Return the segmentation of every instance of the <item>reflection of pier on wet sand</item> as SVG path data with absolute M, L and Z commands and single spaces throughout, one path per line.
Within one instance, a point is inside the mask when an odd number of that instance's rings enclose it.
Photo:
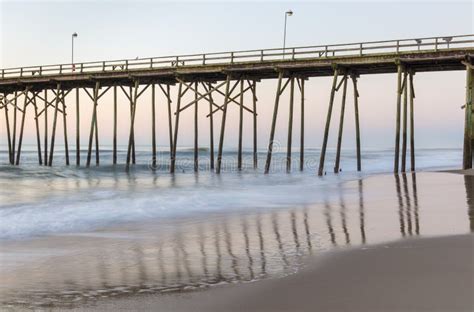
M 0 251 L 2 262 L 0 273 L 2 281 L 1 298 L 4 305 L 51 306 L 72 306 L 103 298 L 138 293 L 157 293 L 205 288 L 213 285 L 252 281 L 270 277 L 279 277 L 296 272 L 303 263 L 303 257 L 338 246 L 380 243 L 409 236 L 459 234 L 473 231 L 473 219 L 474 177 L 435 173 L 381 176 L 344 184 L 333 190 L 318 190 L 327 197 L 321 204 L 270 210 L 249 210 L 245 213 L 230 212 L 196 217 L 125 225 L 89 233 L 52 236 L 29 241 L 2 243 Z

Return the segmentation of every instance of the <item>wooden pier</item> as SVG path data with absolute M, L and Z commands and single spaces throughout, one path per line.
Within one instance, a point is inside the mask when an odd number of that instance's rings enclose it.
M 276 124 L 282 93 L 289 92 L 289 103 L 286 171 L 291 172 L 292 143 L 295 93 L 300 93 L 300 116 L 299 170 L 304 170 L 305 81 L 313 77 L 329 76 L 333 77 L 318 170 L 319 175 L 325 174 L 325 159 L 336 92 L 342 92 L 342 98 L 334 172 L 339 173 L 348 86 L 354 89 L 353 103 L 355 110 L 357 170 L 362 170 L 361 160 L 358 81 L 362 75 L 386 73 L 397 74 L 396 97 L 392 100 L 396 106 L 394 172 L 415 171 L 415 140 L 414 129 L 415 91 L 413 77 L 417 72 L 466 70 L 466 103 L 459 103 L 465 111 L 463 169 L 472 168 L 474 141 L 473 75 L 474 35 L 461 36 L 437 37 L 329 45 L 228 52 L 158 57 L 140 59 L 93 62 L 0 69 L 0 109 L 4 110 L 9 160 L 12 165 L 20 164 L 26 114 L 35 120 L 39 164 L 53 166 L 57 122 L 63 122 L 66 166 L 70 164 L 69 146 L 67 128 L 67 103 L 74 103 L 76 111 L 75 164 L 80 167 L 80 106 L 80 94 L 87 95 L 93 104 L 85 166 L 91 166 L 93 149 L 97 166 L 100 162 L 99 130 L 97 114 L 99 101 L 108 91 L 113 92 L 113 106 L 99 108 L 110 112 L 113 117 L 113 164 L 117 164 L 117 97 L 122 92 L 130 104 L 130 124 L 126 162 L 127 169 L 135 163 L 135 145 L 136 109 L 145 91 L 151 88 L 152 126 L 151 156 L 156 167 L 156 93 L 161 92 L 167 100 L 166 113 L 168 118 L 170 157 L 170 173 L 175 172 L 181 112 L 194 107 L 194 170 L 199 171 L 198 147 L 198 102 L 209 103 L 210 151 L 210 169 L 221 173 L 224 142 L 229 105 L 239 105 L 238 170 L 242 169 L 243 123 L 244 114 L 251 114 L 253 118 L 253 167 L 257 169 L 257 134 L 258 82 L 268 79 L 278 79 L 264 173 L 270 173 Z M 216 164 L 214 157 L 214 133 L 217 129 L 219 136 Z M 222 114 L 221 124 L 214 130 L 214 114 Z M 194 100 L 185 103 L 183 95 L 194 92 Z M 213 95 L 224 96 L 224 103 L 216 103 Z M 244 103 L 244 96 L 251 93 L 252 104 Z M 171 87 L 177 88 L 177 98 L 172 100 Z M 41 117 L 44 123 L 43 137 L 39 125 Z M 409 169 L 407 163 L 408 143 L 410 152 Z M 34 110 L 28 114 L 28 107 Z

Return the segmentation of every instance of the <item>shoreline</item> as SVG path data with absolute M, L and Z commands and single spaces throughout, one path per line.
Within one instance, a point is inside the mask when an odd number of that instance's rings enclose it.
M 215 287 L 203 290 L 170 294 L 147 295 L 99 301 L 95 306 L 72 309 L 72 311 L 175 311 L 179 312 L 194 311 L 365 311 L 470 311 L 474 305 L 474 234 L 425 238 L 402 239 L 397 241 L 370 246 L 328 252 L 316 258 L 307 258 L 307 266 L 298 273 L 283 278 L 264 280 L 259 282 Z
M 171 304 L 168 310 L 178 311 L 175 306 L 187 311 L 181 304 L 190 303 L 192 308 L 203 300 L 225 297 L 227 293 L 257 291 L 265 285 L 285 284 L 294 277 L 304 276 L 306 269 L 293 274 L 284 271 L 285 264 L 293 268 L 301 268 L 300 261 L 308 268 L 320 267 L 325 258 L 306 258 L 311 254 L 333 255 L 360 250 L 371 250 L 373 246 L 391 241 L 405 242 L 404 237 L 451 235 L 465 233 L 474 220 L 466 220 L 466 206 L 472 209 L 469 199 L 472 195 L 467 183 L 474 171 L 464 172 L 456 170 L 448 172 L 462 174 L 454 175 L 437 172 L 425 172 L 401 176 L 379 175 L 344 182 L 334 189 L 346 197 L 335 198 L 326 204 L 261 211 L 233 213 L 225 212 L 212 218 L 181 220 L 165 226 L 152 222 L 135 226 L 124 226 L 87 233 L 62 234 L 35 240 L 4 245 L 0 251 L 7 266 L 9 261 L 16 271 L 2 275 L 19 289 L 35 284 L 41 289 L 41 280 L 57 285 L 44 292 L 47 297 L 31 297 L 32 302 L 52 299 L 51 303 L 37 307 L 56 310 L 69 309 L 80 311 L 106 311 L 111 304 L 111 310 L 130 309 L 142 311 L 155 310 L 147 304 L 165 306 Z M 36 252 L 49 252 L 58 264 L 49 266 L 43 258 L 25 258 L 25 267 L 16 265 L 15 253 Z M 68 306 L 72 298 L 68 292 L 77 294 L 84 301 Z M 77 291 L 68 289 L 71 278 L 77 285 Z M 266 276 L 261 276 L 260 265 L 267 266 Z M 259 249 L 258 240 L 265 241 L 265 250 Z M 451 193 L 452 199 L 441 196 L 442 192 Z M 451 205 L 453 209 L 446 215 L 443 209 Z M 258 226 L 252 224 L 262 221 L 263 235 Z M 181 277 L 189 278 L 189 284 L 181 283 Z M 64 304 L 55 306 L 54 302 L 65 299 Z M 160 291 L 165 286 L 176 292 Z M 178 258 L 172 258 L 178 248 Z M 211 306 L 202 311 L 213 311 Z M 275 268 L 274 275 L 267 271 Z M 22 306 L 13 305 L 14 311 Z M 442 224 L 435 220 L 443 218 Z M 162 247 L 165 252 L 163 264 Z M 33 281 L 28 276 L 37 276 Z M 44 263 L 38 266 L 38 260 Z

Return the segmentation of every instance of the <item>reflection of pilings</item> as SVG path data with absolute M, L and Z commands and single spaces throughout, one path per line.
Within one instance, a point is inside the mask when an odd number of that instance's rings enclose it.
M 250 245 L 248 231 L 249 233 L 248 226 L 246 219 L 244 218 L 242 222 L 242 228 L 244 236 L 245 246 L 245 250 L 247 255 L 248 261 L 248 267 L 250 275 L 250 279 L 252 280 L 254 279 L 253 262 L 254 264 L 253 258 L 250 251 Z
M 180 233 L 177 235 L 177 239 L 176 241 L 178 246 L 178 250 L 179 250 L 182 256 L 184 267 L 189 281 L 195 280 L 194 279 L 192 271 L 190 267 L 189 257 L 188 253 L 184 247 L 183 241 Z
M 203 234 L 203 230 L 201 225 L 198 226 L 198 230 L 199 244 L 202 261 L 203 273 L 205 278 L 209 278 L 209 271 L 207 267 L 207 255 L 205 249 L 205 238 Z
M 228 253 L 231 258 L 231 262 L 232 264 L 231 266 L 235 274 L 235 278 L 238 280 L 242 279 L 241 278 L 238 266 L 237 259 L 232 250 L 232 245 L 230 233 L 228 230 L 227 222 L 224 222 L 223 225 L 224 232 L 224 236 L 226 247 Z
M 413 199 L 414 205 L 415 225 L 415 232 L 418 236 L 420 233 L 419 217 L 418 206 L 417 188 L 416 179 L 416 173 L 412 172 L 411 176 L 412 178 L 412 185 Z
M 396 189 L 399 207 L 399 211 L 398 212 L 399 214 L 400 230 L 403 237 L 406 235 L 404 217 L 403 200 L 402 198 L 400 184 L 400 180 L 398 175 L 395 175 Z
M 411 208 L 411 202 L 410 197 L 408 191 L 407 179 L 406 174 L 402 174 L 403 188 L 404 195 L 405 199 L 406 208 L 405 210 L 407 218 L 407 228 L 409 235 L 413 235 L 412 227 Z
M 259 214 L 257 217 L 256 224 L 257 222 L 257 229 L 259 241 L 259 245 L 261 262 L 261 275 L 264 276 L 266 275 L 266 261 L 265 252 L 264 241 L 262 231 L 261 218 Z
M 360 224 L 361 240 L 364 245 L 366 242 L 365 222 L 365 211 L 364 207 L 363 188 L 363 181 L 361 178 L 358 182 L 359 202 L 359 220 Z
M 275 212 L 271 214 L 257 214 L 251 219 L 247 216 L 241 217 L 240 222 L 235 219 L 209 223 L 206 222 L 180 228 L 169 237 L 161 235 L 158 242 L 139 239 L 122 240 L 117 244 L 109 244 L 105 242 L 105 250 L 94 254 L 95 258 L 83 264 L 83 259 L 75 260 L 64 268 L 68 269 L 55 288 L 83 292 L 94 297 L 105 296 L 122 292 L 127 293 L 182 290 L 189 286 L 199 286 L 225 282 L 246 281 L 264 277 L 268 275 L 275 276 L 285 272 L 290 266 L 299 262 L 305 251 L 311 251 L 310 222 L 308 218 L 311 211 L 305 208 L 284 212 Z M 81 270 L 69 270 L 72 263 L 81 266 Z M 273 248 L 265 250 L 269 243 Z M 343 224 L 346 217 L 342 216 Z
M 273 229 L 278 245 L 279 250 L 283 261 L 285 265 L 285 267 L 287 267 L 289 263 L 288 262 L 286 255 L 283 248 L 283 244 L 281 238 L 278 228 L 277 216 L 276 216 L 273 212 L 271 216 L 272 220 L 272 223 Z
M 297 253 L 301 252 L 300 251 L 300 245 L 299 240 L 296 223 L 296 215 L 294 211 L 293 210 L 290 214 L 291 223 L 293 236 Z
M 326 202 L 325 205 L 325 209 L 324 214 L 326 219 L 326 223 L 328 228 L 328 232 L 330 235 L 330 239 L 333 246 L 337 246 L 336 238 L 334 230 L 332 223 L 331 208 L 329 204 L 329 203 Z
M 474 233 L 474 177 L 465 175 L 464 178 L 465 181 L 466 195 L 468 210 L 468 215 L 470 226 L 470 231 Z
M 350 235 L 348 231 L 347 224 L 346 207 L 344 201 L 343 197 L 342 199 L 342 194 L 340 194 L 340 211 L 341 223 L 344 235 L 345 235 L 345 240 L 348 245 L 350 244 Z
M 312 249 L 311 236 L 309 228 L 308 219 L 308 213 L 306 208 L 305 207 L 304 214 L 304 224 L 306 237 L 308 248 L 308 249 L 311 253 Z
M 216 254 L 216 265 L 218 281 L 223 279 L 222 268 L 222 257 L 220 245 L 220 236 L 218 232 L 218 225 L 215 225 L 214 228 L 214 238 Z

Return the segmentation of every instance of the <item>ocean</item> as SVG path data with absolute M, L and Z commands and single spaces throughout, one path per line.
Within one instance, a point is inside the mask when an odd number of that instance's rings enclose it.
M 362 151 L 362 173 L 356 171 L 356 154 L 354 150 L 343 150 L 341 158 L 341 173 L 333 174 L 335 150 L 329 149 L 326 157 L 324 177 L 318 177 L 319 149 L 305 149 L 304 171 L 299 171 L 299 152 L 292 153 L 292 173 L 286 174 L 286 151 L 274 150 L 270 175 L 263 175 L 267 150 L 258 150 L 258 170 L 253 170 L 253 154 L 251 150 L 244 150 L 242 171 L 237 170 L 237 151 L 228 150 L 223 156 L 222 174 L 218 175 L 209 171 L 209 151 L 204 148 L 199 151 L 199 172 L 194 174 L 193 153 L 192 148 L 179 149 L 177 153 L 176 175 L 169 174 L 169 151 L 158 146 L 157 167 L 153 167 L 149 147 L 136 146 L 136 163 L 129 171 L 125 170 L 126 148 L 118 149 L 118 165 L 112 166 L 112 148 L 100 149 L 100 166 L 96 166 L 94 151 L 90 168 L 85 167 L 86 155 L 84 146 L 81 155 L 81 167 L 75 167 L 75 150 L 70 151 L 70 166 L 65 166 L 64 149 L 60 146 L 55 150 L 53 167 L 38 166 L 36 147 L 27 145 L 23 148 L 20 167 L 7 165 L 7 151 L 0 152 L 0 240 L 29 238 L 48 234 L 87 231 L 124 222 L 156 219 L 233 209 L 241 210 L 259 208 L 285 207 L 295 205 L 320 203 L 323 197 L 332 196 L 324 192 L 325 187 L 377 174 L 391 173 L 393 169 L 393 149 L 371 149 Z M 416 154 L 416 171 L 437 170 L 459 168 L 462 162 L 462 149 L 417 149 Z M 411 162 L 407 158 L 407 169 Z

